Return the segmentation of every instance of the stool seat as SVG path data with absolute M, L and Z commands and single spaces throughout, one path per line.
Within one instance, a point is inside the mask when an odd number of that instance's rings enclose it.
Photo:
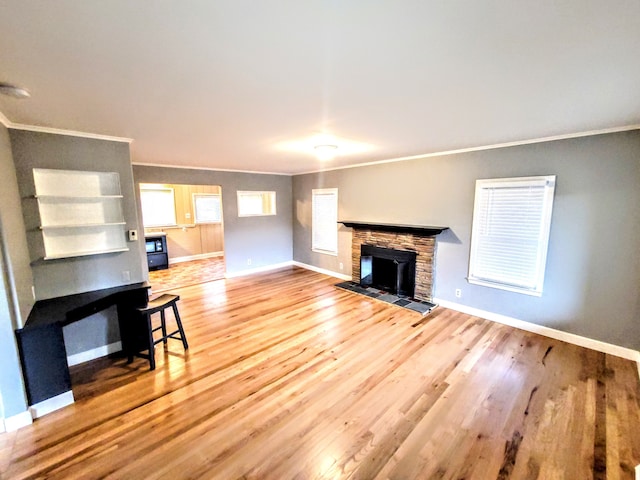
M 139 311 L 144 314 L 152 314 L 158 312 L 167 308 L 173 303 L 177 302 L 181 298 L 177 295 L 169 294 L 163 294 L 158 297 L 154 299 L 149 300 L 146 306 L 138 308 L 138 312 Z
M 134 353 L 130 352 L 128 358 L 128 363 L 132 362 L 134 355 L 148 359 L 150 363 L 150 370 L 155 370 L 155 344 L 162 342 L 166 345 L 169 338 L 182 341 L 184 349 L 188 350 L 188 345 L 176 303 L 181 299 L 178 295 L 166 293 L 148 301 L 146 306 L 137 308 L 137 310 L 146 321 L 146 329 L 147 333 L 146 348 L 149 354 L 144 354 L 140 352 Z M 168 333 L 166 328 L 165 309 L 172 308 L 178 329 L 174 332 Z M 161 321 L 160 326 L 153 328 L 151 318 L 152 314 L 160 312 Z M 162 336 L 157 339 L 154 339 L 153 333 L 159 330 L 162 330 Z

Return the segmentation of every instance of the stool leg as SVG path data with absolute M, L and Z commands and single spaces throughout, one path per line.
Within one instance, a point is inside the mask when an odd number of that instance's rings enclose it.
M 160 312 L 161 316 L 161 327 L 164 345 L 167 345 L 167 335 L 166 326 L 165 311 L 163 308 Z
M 153 335 L 152 328 L 151 315 L 147 313 L 146 317 L 148 330 L 148 350 L 149 354 L 150 370 L 155 370 L 155 352 Z
M 184 332 L 181 320 L 178 311 L 175 301 L 172 305 L 173 310 L 177 325 L 180 332 L 183 345 L 184 349 L 188 349 L 188 345 L 185 333 Z

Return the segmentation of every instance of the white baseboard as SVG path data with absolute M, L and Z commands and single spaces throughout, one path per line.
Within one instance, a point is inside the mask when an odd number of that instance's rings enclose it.
M 640 375 L 640 352 L 632 349 L 615 345 L 547 327 L 506 316 L 440 299 L 434 299 L 434 303 L 436 303 L 443 307 L 503 324 L 559 340 L 569 343 L 634 361 L 638 363 Z
M 217 252 L 213 252 L 195 255 L 170 258 L 168 262 L 170 265 L 173 264 L 197 260 L 224 256 L 224 251 L 219 251 Z
M 225 278 L 229 279 L 234 278 L 251 275 L 256 273 L 260 273 L 269 271 L 293 265 L 293 261 L 288 261 L 286 262 L 282 262 L 277 264 L 273 264 L 255 268 L 240 271 L 231 273 L 225 273 Z
M 47 414 L 74 403 L 74 399 L 73 392 L 70 390 L 68 391 L 38 403 L 29 407 L 30 414 L 33 419 L 39 418 Z
M 20 413 L 4 419 L 4 421 L 0 423 L 0 432 L 3 431 L 9 432 L 14 431 L 25 426 L 32 424 L 33 419 L 31 414 L 29 410 Z
M 299 267 L 309 270 L 324 274 L 330 276 L 347 281 L 351 281 L 352 277 L 348 275 L 343 274 L 329 270 L 321 268 L 311 265 L 295 261 L 293 261 L 292 264 Z
M 93 349 L 68 356 L 67 359 L 68 365 L 71 366 L 86 362 L 95 359 L 106 356 L 112 353 L 118 352 L 122 350 L 122 345 L 120 341 L 103 346 L 99 347 Z

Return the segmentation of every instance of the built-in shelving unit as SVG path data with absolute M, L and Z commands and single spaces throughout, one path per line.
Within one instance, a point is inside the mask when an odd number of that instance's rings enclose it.
M 119 178 L 118 173 L 43 169 L 34 169 L 33 173 L 40 220 L 40 228 L 44 242 L 45 260 L 127 251 L 125 229 Z

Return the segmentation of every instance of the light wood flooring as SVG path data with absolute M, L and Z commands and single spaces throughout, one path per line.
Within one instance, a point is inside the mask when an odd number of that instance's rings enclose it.
M 149 282 L 152 287 L 153 293 L 163 292 L 169 290 L 208 282 L 223 279 L 225 275 L 225 262 L 224 257 L 212 257 L 210 258 L 170 264 L 168 269 L 155 270 L 149 271 Z
M 640 387 L 635 363 L 442 308 L 423 318 L 417 313 L 333 287 L 337 280 L 294 267 L 254 276 L 214 282 L 181 289 L 179 305 L 191 349 L 185 354 L 179 341 L 156 349 L 157 370 L 150 372 L 146 361 L 139 359 L 129 366 L 120 358 L 102 359 L 73 368 L 75 403 L 15 432 L 0 434 L 0 476 L 4 479 L 42 478 L 61 479 L 119 478 L 124 479 L 317 479 L 549 479 L 634 478 L 634 467 L 640 463 Z

